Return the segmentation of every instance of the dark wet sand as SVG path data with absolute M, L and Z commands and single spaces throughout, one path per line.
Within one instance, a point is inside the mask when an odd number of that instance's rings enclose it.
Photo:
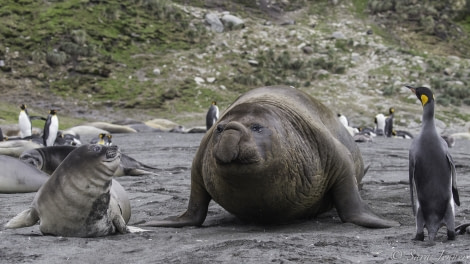
M 470 263 L 470 235 L 458 236 L 455 241 L 447 241 L 446 228 L 441 228 L 437 238 L 437 244 L 431 247 L 424 243 L 410 240 L 415 236 L 415 223 L 410 204 L 408 181 L 408 150 L 411 140 L 377 138 L 373 143 L 359 143 L 365 163 L 372 165 L 363 181 L 362 197 L 376 213 L 399 222 L 402 226 L 386 229 L 369 229 L 341 222 L 334 209 L 314 219 L 285 225 L 261 226 L 242 223 L 212 201 L 203 227 L 169 228 L 150 228 L 152 232 L 117 235 L 99 238 L 71 238 L 42 236 L 38 226 L 13 230 L 4 230 L 3 224 L 30 205 L 35 193 L 17 194 L 0 194 L 0 263 L 299 263 Z M 193 158 L 203 134 L 145 133 L 134 134 L 115 134 L 112 141 L 121 147 L 121 151 L 142 162 L 157 167 L 157 176 L 121 177 L 117 179 L 129 193 L 132 209 L 130 224 L 146 219 L 155 219 L 182 213 L 186 209 L 190 188 L 190 169 Z M 470 141 L 459 140 L 451 152 L 457 165 L 458 181 L 462 205 L 456 209 L 456 224 L 470 221 L 470 200 L 469 196 L 470 182 Z

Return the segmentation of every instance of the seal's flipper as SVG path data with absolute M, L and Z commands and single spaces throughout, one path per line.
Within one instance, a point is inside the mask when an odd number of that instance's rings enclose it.
M 39 220 L 39 216 L 37 212 L 33 207 L 22 212 L 9 221 L 5 226 L 5 228 L 9 229 L 13 229 L 18 228 L 27 227 L 35 225 Z
M 205 219 L 207 214 L 208 208 L 209 203 L 211 199 L 208 193 L 203 189 L 197 190 L 196 186 L 192 186 L 190 198 L 187 211 L 179 216 L 174 216 L 166 218 L 162 220 L 150 221 L 139 225 L 144 226 L 167 227 L 201 226 Z M 197 185 L 198 187 L 202 186 Z
M 135 168 L 124 168 L 123 170 L 124 176 L 135 176 L 150 175 L 157 176 L 159 175 L 153 172 L 141 169 Z
M 211 197 L 202 185 L 202 183 L 198 183 L 198 181 L 193 178 L 197 178 L 200 174 L 193 169 L 191 185 L 191 190 L 188 208 L 186 212 L 179 216 L 174 216 L 161 220 L 150 221 L 138 225 L 143 226 L 168 227 L 200 226 L 201 226 L 205 219 L 207 215 L 208 208 Z
M 387 228 L 401 225 L 397 222 L 384 219 L 378 216 L 364 203 L 359 194 L 359 191 L 354 177 L 348 177 L 334 186 L 333 191 L 333 197 L 335 206 L 340 217 L 343 222 L 348 222 L 365 227 L 376 228 Z
M 131 226 L 127 226 L 127 228 L 130 234 L 131 233 L 135 233 L 148 232 L 152 232 L 152 230 L 148 230 L 137 227 Z
M 460 225 L 455 228 L 455 233 L 456 233 L 460 235 L 465 234 L 467 232 L 467 228 L 470 227 L 470 223 L 465 223 Z
M 128 228 L 127 229 L 126 224 L 122 216 L 120 215 L 115 215 L 113 219 L 113 224 L 118 232 L 122 234 L 130 232 Z
M 185 213 L 179 216 L 174 216 L 166 218 L 162 220 L 157 220 L 145 222 L 141 224 L 138 225 L 143 226 L 144 226 L 151 227 L 149 226 L 158 227 L 174 227 L 195 226 L 201 226 L 203 222 L 205 219 L 205 214 L 201 222 L 200 218 L 191 214 L 186 211 Z

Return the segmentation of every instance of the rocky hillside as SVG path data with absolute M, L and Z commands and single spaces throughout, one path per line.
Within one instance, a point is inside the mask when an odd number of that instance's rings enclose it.
M 470 114 L 470 69 L 467 12 L 467 1 L 438 1 L 396 0 L 392 1 L 340 0 L 311 1 L 303 0 L 196 0 L 147 0 L 109 1 L 91 0 L 45 1 L 19 0 L 0 5 L 0 88 L 2 92 L 0 111 L 1 123 L 16 123 L 19 103 L 27 103 L 33 114 L 45 115 L 49 108 L 60 108 L 60 118 L 70 117 L 63 125 L 78 123 L 84 120 L 115 120 L 130 117 L 138 119 L 168 118 L 187 125 L 202 125 L 204 115 L 212 100 L 216 100 L 222 110 L 242 92 L 258 86 L 280 84 L 292 85 L 319 98 L 335 111 L 343 113 L 356 125 L 373 125 L 373 117 L 380 112 L 385 114 L 389 107 L 395 107 L 397 124 L 409 128 L 418 126 L 421 108 L 404 84 L 431 86 L 435 90 L 439 104 L 437 116 L 443 129 L 458 130 L 469 126 Z

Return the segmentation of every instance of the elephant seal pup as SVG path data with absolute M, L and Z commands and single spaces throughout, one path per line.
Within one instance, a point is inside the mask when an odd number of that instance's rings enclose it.
M 24 151 L 37 148 L 43 147 L 43 145 L 35 142 L 31 140 L 7 140 L 9 141 L 4 141 L 0 142 L 0 155 L 6 155 L 14 157 L 19 157 Z
M 69 134 L 75 136 L 93 136 L 97 135 L 101 133 L 111 133 L 107 131 L 93 126 L 85 125 L 78 125 L 80 126 L 71 127 L 64 131 L 61 132 L 64 134 Z
M 201 226 L 206 217 L 211 198 L 228 211 L 241 219 L 258 223 L 281 223 L 315 216 L 335 206 L 342 221 L 367 227 L 382 228 L 399 225 L 398 223 L 380 218 L 374 214 L 362 200 L 359 194 L 358 186 L 364 174 L 364 166 L 359 148 L 347 131 L 338 121 L 335 114 L 318 101 L 306 94 L 293 88 L 282 86 L 271 86 L 252 90 L 239 97 L 225 112 L 222 116 L 203 138 L 192 164 L 190 197 L 187 211 L 182 215 L 161 220 L 143 223 L 144 226 L 160 226 L 177 227 L 194 225 Z
M 105 122 L 92 122 L 85 125 L 90 126 L 105 130 L 112 134 L 119 133 L 134 133 L 138 132 L 134 129 L 128 126 L 123 125 L 119 125 Z
M 92 237 L 109 235 L 116 232 L 123 233 L 128 232 L 126 224 L 130 216 L 130 208 L 127 196 L 122 188 L 113 188 L 117 182 L 112 181 L 114 173 L 118 168 L 120 163 L 120 152 L 117 146 L 85 145 L 73 151 L 61 164 L 42 187 L 38 191 L 30 208 L 20 213 L 6 224 L 4 228 L 18 228 L 31 226 L 40 221 L 40 231 L 44 234 L 68 237 Z
M 51 175 L 61 163 L 76 147 L 67 145 L 63 146 L 56 146 L 46 147 L 25 151 L 20 155 L 19 159 L 26 163 L 30 164 Z M 152 169 L 157 169 L 155 168 L 140 162 L 131 157 L 121 153 L 121 162 L 119 167 L 114 174 L 116 177 L 129 175 L 132 176 L 137 176 L 151 174 L 155 174 L 147 170 Z
M 0 167 L 2 168 L 0 172 L 0 193 L 15 193 L 36 192 L 49 178 L 50 176 L 34 167 L 24 163 L 17 158 L 12 157 L 3 155 L 0 155 Z

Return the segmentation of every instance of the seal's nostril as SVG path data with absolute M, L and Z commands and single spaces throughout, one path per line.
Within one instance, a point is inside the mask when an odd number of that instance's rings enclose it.
M 108 147 L 108 148 L 106 152 L 106 157 L 109 159 L 114 158 L 118 155 L 119 151 L 119 150 L 118 146 L 112 146 Z

